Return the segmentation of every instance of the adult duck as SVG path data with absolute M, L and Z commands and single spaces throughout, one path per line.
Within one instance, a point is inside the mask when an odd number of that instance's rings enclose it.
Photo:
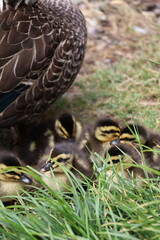
M 76 5 L 72 0 L 1 0 L 0 6 L 1 10 L 0 17 L 0 101 L 0 127 L 13 126 L 18 122 L 24 120 L 30 121 L 40 114 L 69 88 L 79 71 L 84 57 L 86 42 L 86 29 L 84 17 Z

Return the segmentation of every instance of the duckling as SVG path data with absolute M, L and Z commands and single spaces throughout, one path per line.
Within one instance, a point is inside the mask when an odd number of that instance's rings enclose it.
M 29 177 L 22 173 L 20 171 L 21 164 L 17 156 L 12 153 L 4 151 L 0 151 L 0 199 L 4 202 L 11 201 L 12 199 L 7 195 L 17 195 L 24 186 L 24 184 L 30 184 L 33 182 L 32 181 Z
M 129 125 L 124 128 L 121 132 L 120 137 L 112 141 L 111 144 L 112 145 L 119 143 L 127 143 L 131 144 L 138 149 L 138 150 L 143 152 L 144 156 L 144 158 L 148 161 L 148 165 L 150 161 L 151 163 L 149 164 L 153 164 L 153 162 L 158 163 L 160 158 L 160 155 L 157 150 L 160 150 L 159 146 L 160 142 L 160 136 L 158 133 L 154 133 L 154 132 L 140 125 L 129 124 Z
M 72 114 L 68 113 L 63 113 L 54 120 L 53 119 L 49 119 L 42 121 L 35 125 L 24 125 L 19 125 L 18 132 L 20 140 L 13 149 L 23 161 L 26 165 L 30 165 L 38 170 L 41 162 L 46 161 L 50 153 L 53 148 L 55 143 L 58 143 L 62 141 L 67 141 L 74 142 L 79 136 L 81 132 L 82 126 L 75 118 Z
M 127 179 L 131 179 L 131 177 L 133 177 L 138 180 L 137 183 L 140 186 L 142 186 L 144 182 L 145 176 L 143 169 L 138 167 L 132 166 L 134 164 L 140 165 L 142 166 L 143 165 L 142 156 L 138 150 L 133 146 L 129 146 L 128 144 L 122 144 L 120 143 L 110 148 L 107 154 L 109 155 L 108 159 L 108 163 L 109 165 L 114 164 L 116 164 L 115 165 L 118 175 L 125 177 Z M 152 168 L 159 170 L 149 162 L 149 164 L 146 166 Z M 156 175 L 151 172 L 148 172 L 148 176 L 150 177 L 154 177 Z M 112 170 L 108 170 L 110 171 L 107 173 L 110 177 L 110 175 L 112 172 Z M 112 179 L 116 182 L 117 182 L 117 178 Z M 110 167 L 107 167 L 107 171 L 109 168 Z M 120 163 L 121 161 L 121 165 Z M 123 165 L 123 169 L 122 167 Z
M 66 191 L 66 186 L 70 186 L 70 182 L 68 178 L 63 169 L 63 166 L 72 171 L 71 172 L 79 179 L 83 179 L 81 173 L 87 177 L 92 179 L 93 173 L 93 165 L 90 159 L 86 156 L 85 152 L 82 151 L 78 148 L 73 143 L 67 142 L 61 142 L 63 143 L 56 144 L 53 149 L 49 158 L 46 164 L 41 170 L 42 173 L 44 173 L 44 177 L 42 177 L 43 181 L 54 191 L 62 191 L 62 192 Z
M 128 125 L 121 130 L 121 134 L 120 134 L 119 138 L 116 139 L 111 142 L 111 146 L 113 143 L 113 145 L 119 143 L 132 143 L 136 145 L 139 142 L 144 145 L 147 142 L 148 138 L 148 133 L 147 131 L 143 126 L 139 125 L 130 124 Z
M 53 132 L 55 140 L 55 142 L 59 142 L 63 140 L 75 141 L 75 140 L 79 139 L 80 136 L 82 131 L 82 127 L 80 122 L 76 120 L 76 118 L 72 115 L 74 114 L 68 113 L 63 113 L 55 119 L 54 128 L 54 132 Z
M 128 146 L 128 144 L 123 144 L 121 143 L 111 147 L 106 154 L 106 155 L 110 155 L 109 156 L 107 163 L 110 165 L 113 164 L 117 166 L 117 170 L 119 170 L 121 166 L 120 167 L 120 162 L 122 162 L 123 166 L 124 169 L 128 169 L 132 164 L 140 164 L 141 162 L 141 155 L 139 151 L 135 148 L 132 146 Z
M 19 129 L 18 130 L 20 135 L 20 139 L 21 139 L 12 149 L 17 156 L 22 160 L 23 166 L 29 165 L 34 168 L 38 170 L 41 166 L 41 160 L 46 161 L 47 161 L 49 155 L 54 146 L 54 138 L 53 133 L 45 122 L 44 122 L 39 123 L 39 124 L 31 126 L 29 125 L 24 127 L 23 125 L 19 125 Z
M 104 118 L 99 119 L 93 124 L 86 127 L 82 133 L 80 139 L 78 143 L 80 149 L 84 149 L 82 150 L 88 152 L 96 152 L 103 157 L 106 150 L 107 149 L 110 147 L 110 142 L 119 137 L 120 133 L 120 128 L 117 122 L 108 117 L 104 117 Z M 100 163 L 98 159 L 97 163 L 100 164 Z

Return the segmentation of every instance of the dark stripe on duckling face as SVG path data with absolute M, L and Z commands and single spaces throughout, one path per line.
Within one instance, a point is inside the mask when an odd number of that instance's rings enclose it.
M 52 157 L 52 153 L 51 156 L 51 158 L 47 163 L 42 169 L 41 171 L 44 172 L 46 172 L 50 170 L 51 167 L 53 171 L 54 169 L 55 171 L 55 169 L 60 167 L 61 164 L 65 166 L 67 164 L 72 164 L 73 156 L 71 154 L 67 154 L 64 153 L 60 154 L 58 156 Z
M 20 181 L 26 184 L 31 184 L 32 182 L 32 181 L 29 177 L 24 174 L 20 172 L 20 168 L 18 166 L 17 168 L 14 166 L 7 166 L 3 164 L 0 164 L 0 181 L 10 182 L 14 182 L 19 181 L 20 183 Z
M 127 133 L 124 133 L 120 135 L 120 142 L 122 143 L 131 142 L 135 142 L 136 144 L 137 140 L 135 136 L 134 136 L 130 133 L 131 134 Z
M 67 154 L 64 153 L 60 154 L 57 156 L 53 158 L 52 157 L 51 163 L 52 161 L 52 169 L 54 169 L 58 167 L 59 167 L 59 163 L 65 165 L 65 163 L 67 163 L 71 162 L 71 161 L 73 157 L 71 154 Z
M 140 125 L 136 125 L 130 124 L 122 130 L 120 135 L 118 139 L 113 140 L 111 143 L 111 145 L 115 145 L 119 143 L 131 143 L 136 144 L 140 141 L 143 145 L 144 144 L 147 142 L 147 133 L 146 129 L 142 126 Z
M 21 181 L 27 184 L 31 184 L 32 182 L 32 180 L 24 174 L 20 172 L 21 163 L 20 162 L 18 158 L 12 153 L 7 152 L 5 151 L 1 151 L 0 154 L 0 181 Z
M 121 144 L 114 146 L 110 148 L 107 155 L 109 154 L 110 158 L 109 156 L 108 161 L 107 163 L 109 164 L 114 163 L 112 164 L 117 164 L 121 162 L 122 162 L 123 166 L 124 169 L 128 168 L 133 164 L 134 160 L 133 161 L 134 157 L 132 155 L 133 153 L 128 145 L 129 144 Z M 118 167 L 117 169 L 121 166 L 116 166 Z
M 120 160 L 118 156 L 117 156 L 115 160 L 112 156 L 111 159 L 111 160 L 107 162 L 109 164 L 114 163 L 112 164 L 116 164 L 120 162 Z
M 147 132 L 145 128 L 143 126 L 139 125 L 129 124 L 127 127 L 122 130 L 121 135 L 120 137 L 121 141 L 127 142 L 128 141 L 137 143 L 138 141 L 138 136 L 139 138 L 141 143 L 144 144 L 146 143 L 147 139 Z
M 120 133 L 120 128 L 116 122 L 110 119 L 107 119 L 105 118 L 100 120 L 96 123 L 95 130 L 95 137 L 98 141 L 105 142 L 109 142 L 119 137 Z
M 95 131 L 95 135 L 96 139 L 102 142 L 109 142 L 119 137 L 120 133 L 120 129 L 114 126 L 100 126 L 98 127 L 97 127 Z
M 115 164 L 116 164 L 120 162 L 121 161 L 119 160 L 124 158 L 124 154 L 121 152 L 124 150 L 121 150 L 116 147 L 113 147 L 109 149 L 108 153 L 110 157 L 108 162 L 106 163 L 110 164 L 112 161 L 114 165 Z

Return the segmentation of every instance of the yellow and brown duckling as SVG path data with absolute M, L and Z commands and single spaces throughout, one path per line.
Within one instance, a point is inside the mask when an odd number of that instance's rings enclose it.
M 14 150 L 23 161 L 25 165 L 30 165 L 38 170 L 41 165 L 41 161 L 43 162 L 47 161 L 51 151 L 53 149 L 54 145 L 60 142 L 65 141 L 74 142 L 79 137 L 82 128 L 81 125 L 75 118 L 72 114 L 68 113 L 63 113 L 54 120 L 50 120 L 52 119 L 42 121 L 38 124 L 34 125 L 25 125 L 25 128 L 23 125 L 19 125 L 19 130 L 18 128 L 19 134 L 21 139 L 15 147 L 14 145 Z
M 29 125 L 24 128 L 24 126 L 19 126 L 20 139 L 21 139 L 12 149 L 16 154 L 22 161 L 24 166 L 29 165 L 37 169 L 38 170 L 41 165 L 41 160 L 42 158 L 44 162 L 45 161 L 47 160 L 51 150 L 53 149 L 54 145 L 54 137 L 52 132 L 48 127 L 45 122 L 43 124 L 43 122 L 36 125 L 31 126 Z
M 72 115 L 74 114 L 68 113 L 64 113 L 60 115 L 55 119 L 54 128 L 54 134 L 55 142 L 59 142 L 63 140 L 75 141 L 75 140 L 79 139 L 80 136 L 82 131 L 82 127 L 80 122 L 76 120 L 76 118 Z
M 121 167 L 120 163 L 121 164 L 123 165 L 123 169 L 127 169 L 131 167 L 129 166 L 135 164 L 140 164 L 141 162 L 141 156 L 139 151 L 137 151 L 137 149 L 133 147 L 128 145 L 129 144 L 118 144 L 116 145 L 111 147 L 108 151 L 106 155 L 106 158 L 108 155 L 108 159 L 107 164 L 111 165 L 112 164 L 116 167 L 118 171 Z
M 111 166 L 112 163 L 115 167 L 117 171 L 118 175 L 125 177 L 126 179 L 130 179 L 133 177 L 138 180 L 138 182 L 137 180 L 138 185 L 143 185 L 144 180 L 145 178 L 145 174 L 143 169 L 139 167 L 138 166 L 144 166 L 143 165 L 142 156 L 138 150 L 133 146 L 129 146 L 128 144 L 117 144 L 109 149 L 108 154 L 107 152 L 108 161 L 107 163 Z M 154 162 L 149 162 L 147 166 L 147 167 L 152 168 L 156 169 L 154 170 L 158 170 L 152 163 Z M 148 176 L 152 178 L 153 177 L 156 175 L 151 172 L 148 172 Z M 109 166 L 107 168 L 108 174 L 109 176 L 112 172 L 113 173 Z M 117 182 L 117 178 L 115 177 L 113 180 Z M 138 167 L 132 165 L 138 165 L 136 166 Z
M 141 143 L 141 144 L 145 145 L 148 140 L 148 134 L 147 129 L 140 125 L 131 124 L 129 124 L 121 130 L 121 134 L 120 134 L 119 138 L 116 139 L 111 142 L 111 144 L 124 143 L 132 143 L 134 145 Z
M 120 128 L 118 123 L 114 120 L 110 118 L 106 117 L 105 117 L 98 120 L 93 124 L 86 127 L 82 133 L 81 137 L 78 144 L 80 149 L 89 153 L 93 153 L 96 152 L 103 157 L 104 157 L 104 154 L 106 151 L 110 146 L 110 142 L 119 137 L 120 133 Z
M 155 164 L 159 162 L 160 157 L 160 153 L 158 155 L 158 153 L 157 149 L 160 152 L 159 143 L 160 145 L 160 135 L 148 129 L 141 125 L 129 124 L 123 129 L 122 130 L 120 135 L 119 138 L 116 139 L 111 142 L 111 146 L 112 145 L 120 143 L 131 144 L 140 151 L 143 152 L 146 163 L 152 165 L 155 161 Z
M 6 196 L 11 195 L 17 195 L 21 190 L 24 186 L 26 183 L 27 185 L 32 183 L 32 180 L 27 176 L 20 171 L 21 165 L 21 164 L 17 156 L 12 153 L 4 151 L 0 151 L 0 199 L 4 202 L 10 201 L 13 200 L 9 197 Z
M 81 173 L 85 176 L 89 178 L 92 178 L 93 174 L 93 165 L 91 161 L 87 156 L 86 158 L 86 154 L 71 143 L 67 142 L 63 142 L 55 145 L 48 160 L 46 164 L 41 170 L 41 172 L 43 172 L 45 176 L 42 178 L 45 183 L 54 191 L 66 191 L 67 187 L 65 187 L 70 185 L 70 184 L 69 180 L 66 174 L 65 175 L 64 167 L 68 169 L 74 174 L 76 178 L 81 179 L 83 179 Z

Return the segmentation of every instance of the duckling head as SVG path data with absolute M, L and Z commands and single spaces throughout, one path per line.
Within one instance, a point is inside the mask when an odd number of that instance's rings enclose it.
M 111 147 L 108 152 L 109 156 L 107 155 L 108 165 L 106 169 L 107 170 L 106 175 L 106 176 L 111 177 L 112 181 L 113 182 L 117 183 L 119 182 L 119 178 L 118 180 L 117 175 L 121 176 L 124 179 L 131 180 L 133 176 L 134 176 L 136 183 L 140 186 L 144 185 L 143 184 L 144 173 L 142 169 L 138 167 L 141 163 L 141 156 L 139 152 L 134 146 L 127 144 L 121 144 L 121 143 Z M 115 173 L 111 167 L 110 169 L 111 164 L 115 166 L 116 172 L 117 173 L 115 176 Z M 137 164 L 139 165 L 135 166 L 133 165 Z
M 63 167 L 66 167 L 67 169 L 71 169 L 73 165 L 73 163 L 75 156 L 73 152 L 68 147 L 69 144 L 66 145 L 62 144 L 56 144 L 54 148 L 51 153 L 50 157 L 46 164 L 42 169 L 41 171 L 43 172 L 47 172 L 51 170 L 51 168 L 54 173 L 59 173 L 63 172 Z
M 30 184 L 31 183 L 31 179 L 29 178 L 24 174 L 20 172 L 20 168 L 21 166 L 20 162 L 16 156 L 14 154 L 6 152 L 1 152 L 0 155 L 0 183 L 1 181 L 8 182 L 21 182 L 26 184 Z
M 95 137 L 98 141 L 103 142 L 108 142 L 112 141 L 117 138 L 119 137 L 120 133 L 120 128 L 117 123 L 114 120 L 106 118 L 104 119 L 102 119 L 98 121 L 95 127 Z
M 119 138 L 116 139 L 111 142 L 111 145 L 114 145 L 120 143 L 131 143 L 136 145 L 136 144 L 140 143 L 144 145 L 146 144 L 147 140 L 147 132 L 145 128 L 143 126 L 139 125 L 129 124 L 128 126 L 123 129 L 122 130 Z
M 73 169 L 73 162 L 76 157 L 76 155 L 72 146 L 71 143 L 67 142 L 61 142 L 63 143 L 56 144 L 51 152 L 50 158 L 48 160 L 46 164 L 41 170 L 41 172 L 45 175 L 41 177 L 45 183 L 46 184 L 54 191 L 59 191 L 63 192 L 66 191 L 66 186 L 69 186 L 70 184 L 69 180 L 65 172 L 65 170 L 64 168 L 71 170 Z
M 24 174 L 21 171 L 21 165 L 18 159 L 14 154 L 6 152 L 0 152 L 0 197 L 2 197 L 2 201 L 4 202 L 9 201 L 12 199 L 9 197 L 5 197 L 8 195 L 17 195 L 18 192 L 23 188 L 24 184 L 31 184 L 32 182 L 32 180 Z
M 61 138 L 65 139 L 74 138 L 78 138 L 80 136 L 82 129 L 81 125 L 75 118 L 72 114 L 68 113 L 63 113 L 56 119 L 55 124 L 55 129 L 57 133 Z
M 122 162 L 124 168 L 129 168 L 129 164 L 133 164 L 135 161 L 135 154 L 134 149 L 130 149 L 128 145 L 126 144 L 118 144 L 114 146 L 109 149 L 108 152 L 109 155 L 108 162 L 106 163 L 111 164 L 111 163 L 117 165 L 121 162 Z M 137 152 L 136 155 L 137 157 Z

